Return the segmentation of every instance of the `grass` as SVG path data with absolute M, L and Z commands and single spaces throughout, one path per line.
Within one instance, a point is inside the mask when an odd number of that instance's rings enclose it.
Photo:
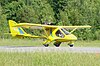
M 17 52 L 0 52 L 0 66 L 100 66 L 100 53 L 73 53 L 69 52 L 71 53 L 65 52 L 30 52 L 32 53 L 28 52 L 21 52 L 23 53 Z M 43 41 L 39 39 L 38 40 L 30 39 L 0 39 L 0 46 L 42 46 L 42 43 Z M 75 42 L 75 46 L 88 47 L 100 47 L 100 41 L 98 40 L 94 40 L 96 41 L 77 41 Z M 62 46 L 67 46 L 67 44 L 66 43 L 62 43 L 61 47 Z M 54 45 L 49 45 L 52 46 Z
M 42 46 L 42 42 L 44 41 L 37 39 L 38 40 L 32 39 L 1 39 L 0 42 L 0 46 Z
M 43 41 L 44 40 L 36 39 L 38 40 L 32 39 L 0 39 L 0 46 L 44 46 L 42 45 Z M 100 41 L 98 40 L 94 40 L 96 41 L 77 41 L 75 42 L 75 46 L 80 47 L 100 47 Z M 62 43 L 61 46 L 65 46 L 68 47 L 67 43 Z M 53 43 L 51 43 L 50 46 L 53 46 Z
M 76 46 L 77 46 L 84 47 L 82 46 L 87 47 L 100 47 L 100 40 L 97 40 L 93 41 L 79 41 L 75 42 Z
M 54 52 L 56 53 L 52 52 L 42 53 L 38 52 L 32 53 L 9 53 L 11 52 L 7 53 L 8 52 L 4 53 L 6 52 L 0 52 L 0 66 L 100 66 L 100 54 L 94 54 L 82 53 L 84 54 L 78 53 L 68 53 L 66 52 L 67 53 L 60 52 L 62 53 L 58 52 Z

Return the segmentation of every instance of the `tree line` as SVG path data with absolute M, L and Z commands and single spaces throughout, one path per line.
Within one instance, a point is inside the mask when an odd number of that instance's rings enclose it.
M 89 29 L 80 29 L 75 31 L 74 34 L 78 36 L 80 38 L 78 39 L 85 40 L 100 40 L 100 0 L 0 0 L 0 34 L 1 38 L 4 34 L 4 33 L 8 33 L 9 32 L 8 21 L 8 20 L 12 19 L 10 20 L 15 20 L 15 21 L 20 23 L 20 22 L 37 23 L 41 23 L 41 24 L 45 22 L 52 22 L 56 24 L 57 25 L 62 25 L 66 26 L 73 25 L 90 25 L 93 27 Z

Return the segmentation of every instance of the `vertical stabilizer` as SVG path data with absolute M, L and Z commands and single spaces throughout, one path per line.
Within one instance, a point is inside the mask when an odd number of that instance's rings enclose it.
M 12 36 L 21 35 L 28 34 L 20 27 L 13 27 L 17 25 L 17 23 L 15 21 L 11 20 L 9 20 L 9 24 L 10 30 Z

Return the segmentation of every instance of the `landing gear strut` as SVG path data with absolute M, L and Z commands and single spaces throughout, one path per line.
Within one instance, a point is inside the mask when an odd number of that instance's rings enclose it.
M 49 42 L 51 41 L 47 40 L 45 41 L 44 41 L 43 45 L 46 47 L 50 46 L 49 45 L 48 41 Z M 47 43 L 48 43 L 48 44 L 47 45 Z
M 57 47 L 59 47 L 61 43 L 62 42 L 56 42 L 53 44 Z

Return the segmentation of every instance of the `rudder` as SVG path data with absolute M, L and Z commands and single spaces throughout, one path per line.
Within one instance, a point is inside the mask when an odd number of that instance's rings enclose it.
M 21 27 L 13 27 L 18 24 L 14 21 L 13 20 L 9 20 L 9 24 L 10 30 L 12 36 L 21 35 L 27 34 L 26 33 Z

